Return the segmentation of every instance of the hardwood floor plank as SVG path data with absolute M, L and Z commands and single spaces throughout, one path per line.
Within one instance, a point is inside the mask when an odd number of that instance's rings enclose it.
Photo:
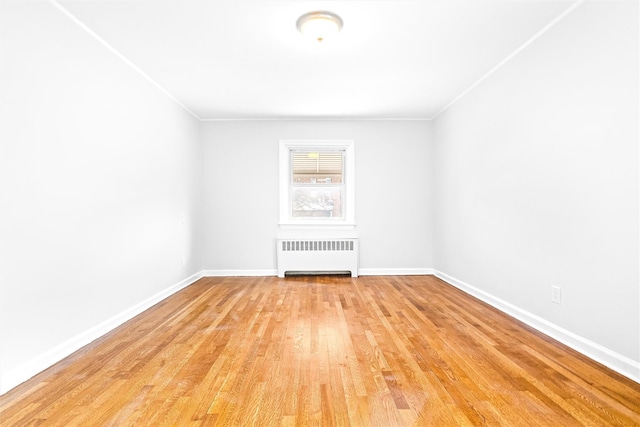
M 640 385 L 612 371 L 430 275 L 350 278 L 312 277 L 279 279 L 272 277 L 203 279 L 165 300 L 52 367 L 0 397 L 0 426 L 345 426 L 577 426 L 640 425 Z

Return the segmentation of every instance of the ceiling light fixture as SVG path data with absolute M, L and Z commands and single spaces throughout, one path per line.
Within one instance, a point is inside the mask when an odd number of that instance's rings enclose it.
M 343 28 L 343 22 L 341 18 L 334 13 L 326 11 L 314 11 L 302 15 L 297 21 L 297 29 L 304 35 L 321 42 L 327 38 L 337 34 Z

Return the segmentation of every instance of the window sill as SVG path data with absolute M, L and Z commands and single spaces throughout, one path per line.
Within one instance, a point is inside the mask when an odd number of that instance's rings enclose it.
M 278 234 L 280 238 L 285 238 L 289 235 L 299 236 L 302 234 L 312 235 L 320 233 L 324 235 L 330 234 L 334 237 L 353 238 L 357 237 L 356 232 L 356 225 L 351 223 L 319 222 L 314 222 L 312 223 L 305 222 L 301 223 L 283 223 L 279 224 L 280 231 Z

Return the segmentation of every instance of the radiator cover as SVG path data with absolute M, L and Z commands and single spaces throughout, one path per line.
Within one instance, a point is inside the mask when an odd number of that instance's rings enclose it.
M 352 277 L 357 277 L 358 270 L 359 247 L 357 238 L 282 239 L 278 238 L 277 243 L 277 257 L 278 277 L 284 277 L 286 272 L 315 272 L 319 273 L 328 272 L 338 272 L 349 271 Z

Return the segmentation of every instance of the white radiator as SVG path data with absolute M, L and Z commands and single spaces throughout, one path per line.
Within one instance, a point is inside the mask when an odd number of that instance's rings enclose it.
M 350 272 L 352 277 L 358 277 L 358 238 L 328 238 L 326 239 L 277 239 L 277 257 L 278 277 L 284 277 L 286 273 L 335 273 Z

